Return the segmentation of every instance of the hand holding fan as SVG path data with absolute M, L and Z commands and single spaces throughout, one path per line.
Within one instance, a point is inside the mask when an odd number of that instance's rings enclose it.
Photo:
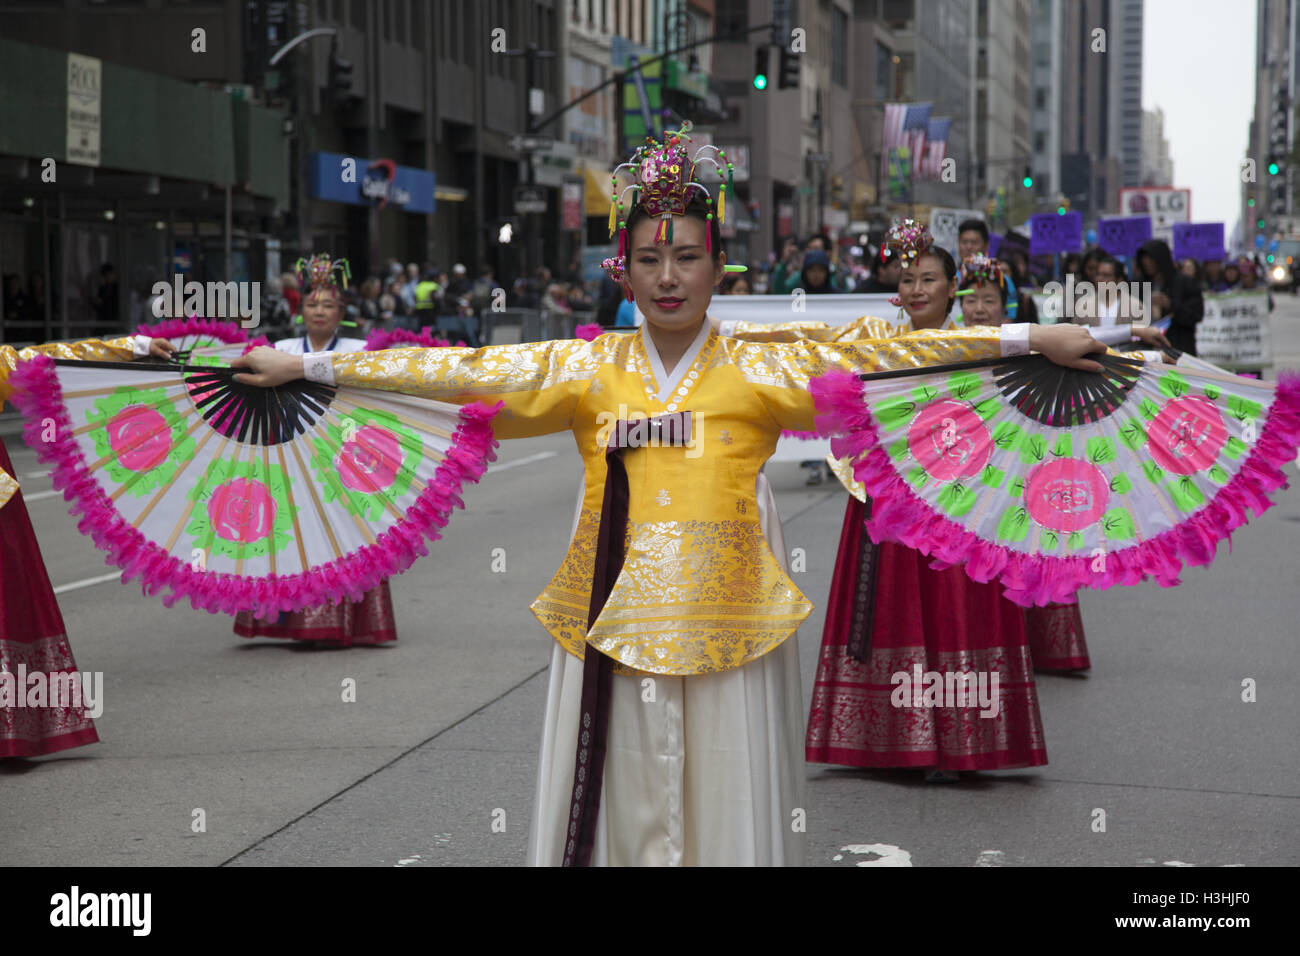
M 53 482 L 84 516 L 79 525 L 123 572 L 123 581 L 139 576 L 149 593 L 167 588 L 166 605 L 188 596 L 194 607 L 230 613 L 246 609 L 263 616 L 345 598 L 357 600 L 367 589 L 410 566 L 447 521 L 464 483 L 477 481 L 494 455 L 490 420 L 497 410 L 480 405 L 459 406 L 382 391 L 329 387 L 303 380 L 268 389 L 234 382 L 232 369 L 186 365 L 54 361 L 42 356 L 19 366 L 12 379 L 19 390 L 13 398 L 27 418 L 26 439 L 42 460 L 54 466 Z M 51 419 L 57 427 L 52 441 L 43 425 Z
M 1102 588 L 1153 578 L 1163 586 L 1176 586 L 1183 563 L 1210 564 L 1220 538 L 1272 505 L 1266 494 L 1287 484 L 1279 466 L 1295 459 L 1300 438 L 1300 376 L 1285 373 L 1281 383 L 1267 383 L 1199 369 L 1137 363 L 1101 353 L 1102 374 L 1064 369 L 1037 355 L 855 376 L 837 371 L 812 382 L 820 431 L 842 435 L 832 442 L 833 455 L 855 459 L 854 473 L 874 501 L 867 527 L 873 540 L 893 539 L 934 557 L 941 567 L 961 563 L 974 581 L 1002 580 L 1008 599 L 1025 606 L 1070 601 L 1079 588 Z

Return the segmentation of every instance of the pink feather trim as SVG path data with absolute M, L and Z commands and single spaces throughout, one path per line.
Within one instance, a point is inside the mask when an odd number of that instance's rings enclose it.
M 432 327 L 424 326 L 418 334 L 401 328 L 373 330 L 367 337 L 365 351 L 380 351 L 392 348 L 413 347 L 433 348 L 438 347 L 449 347 L 451 342 L 433 337 Z M 464 346 L 465 342 L 459 342 L 458 346 Z
M 574 332 L 575 338 L 590 341 L 595 339 L 604 332 L 602 326 L 596 323 L 576 325 Z
M 479 403 L 463 406 L 450 450 L 417 500 L 408 508 L 404 519 L 378 536 L 375 543 L 308 572 L 252 579 L 201 570 L 172 556 L 125 521 L 91 473 L 72 436 L 73 427 L 65 409 L 53 362 L 46 356 L 21 363 L 11 377 L 15 401 L 26 417 L 24 436 L 41 461 L 53 465 L 53 484 L 73 506 L 71 512 L 83 515 L 77 527 L 108 555 L 106 561 L 123 569 L 122 582 L 141 577 L 143 594 L 168 590 L 162 601 L 169 607 L 185 596 L 194 608 L 231 614 L 248 609 L 262 617 L 344 599 L 356 601 L 386 578 L 402 573 L 419 557 L 428 553 L 424 540 L 437 541 L 454 508 L 465 507 L 459 496 L 464 484 L 477 482 L 496 455 L 491 420 L 505 403 L 489 406 Z M 41 437 L 46 419 L 55 421 L 57 438 L 47 443 Z
M 872 500 L 872 517 L 864 523 L 873 541 L 894 540 L 934 558 L 931 566 L 940 569 L 961 564 L 972 579 L 983 583 L 999 577 L 1008 599 L 1022 607 L 1069 602 L 1080 588 L 1102 590 L 1117 585 L 1131 585 L 1151 577 L 1163 587 L 1177 586 L 1183 565 L 1207 565 L 1214 559 L 1219 540 L 1230 539 L 1231 531 L 1247 522 L 1249 511 L 1259 515 L 1272 506 L 1268 493 L 1289 486 L 1279 466 L 1295 460 L 1300 442 L 1300 374 L 1282 372 L 1261 434 L 1238 473 L 1202 509 L 1176 527 L 1142 543 L 1105 554 L 1105 570 L 1092 571 L 1093 558 L 1086 556 L 1027 555 L 982 539 L 932 509 L 897 473 L 864 403 L 862 381 L 850 373 L 835 371 L 812 381 L 809 386 L 818 409 L 817 426 L 826 432 L 850 432 L 850 436 L 833 439 L 831 452 L 838 457 L 864 455 L 855 464 L 854 473 Z
M 209 335 L 221 342 L 228 344 L 236 344 L 248 341 L 248 334 L 237 322 L 209 319 L 201 319 L 196 316 L 190 316 L 187 320 L 171 319 L 162 321 L 154 325 L 142 325 L 137 328 L 137 334 L 166 339 L 179 338 L 189 335 Z

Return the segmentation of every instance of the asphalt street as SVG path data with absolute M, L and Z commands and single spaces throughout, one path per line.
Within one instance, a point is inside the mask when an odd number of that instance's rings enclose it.
M 31 451 L 10 431 L 6 435 L 80 669 L 105 674 L 101 743 L 39 760 L 0 762 L 0 865 L 376 866 L 523 865 L 551 641 L 527 608 L 558 565 L 567 541 L 580 467 L 571 436 L 560 435 L 501 444 L 493 470 L 472 490 L 430 555 L 392 582 L 400 639 L 391 647 L 323 650 L 233 635 L 230 619 L 141 596 L 138 585 L 123 585 L 77 526 Z M 1038 676 L 1038 686 L 1050 764 L 1030 770 L 966 775 L 955 785 L 926 785 L 918 772 L 867 772 L 808 765 L 808 864 L 817 866 L 1182 865 L 1300 865 L 1300 560 L 1300 486 L 1278 493 L 1277 507 L 1239 531 L 1213 567 L 1187 570 L 1180 588 L 1142 586 L 1081 595 L 1093 669 L 1085 676 Z M 810 692 L 846 495 L 836 484 L 807 487 L 797 465 L 768 465 L 790 548 L 805 548 L 808 566 L 795 580 L 818 607 L 798 634 L 805 702 Z M 1276 365 L 1300 369 L 1300 300 L 1282 295 L 1273 321 Z M 1258 702 L 1242 702 L 1242 681 L 1258 684 Z M 356 680 L 356 702 L 342 700 L 346 678 Z M 495 549 L 504 549 L 505 571 L 492 571 Z M 1095 832 L 1096 810 L 1105 810 L 1106 832 Z

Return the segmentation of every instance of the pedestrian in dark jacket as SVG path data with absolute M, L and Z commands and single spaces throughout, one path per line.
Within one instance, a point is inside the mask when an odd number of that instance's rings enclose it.
M 1153 284 L 1152 303 L 1156 319 L 1170 318 L 1170 326 L 1166 334 L 1172 346 L 1191 355 L 1196 355 L 1195 328 L 1204 315 L 1204 300 L 1200 284 L 1184 275 L 1176 268 L 1168 245 L 1161 240 L 1151 239 L 1139 247 L 1136 258 L 1142 277 Z

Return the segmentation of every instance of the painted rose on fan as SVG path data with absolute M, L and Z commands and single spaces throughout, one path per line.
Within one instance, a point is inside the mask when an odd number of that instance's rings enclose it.
M 254 542 L 266 537 L 273 531 L 276 507 L 274 498 L 264 484 L 253 479 L 235 478 L 220 485 L 214 490 L 207 504 L 208 517 L 213 532 L 223 539 L 243 544 Z
M 1158 465 L 1174 474 L 1187 475 L 1208 468 L 1216 462 L 1219 453 L 1227 440 L 1227 428 L 1217 407 L 1207 399 L 1199 397 L 1188 397 L 1169 401 L 1147 428 L 1152 456 Z
M 989 461 L 994 445 L 983 421 L 966 402 L 940 401 L 926 406 L 917 416 L 909 428 L 908 443 L 912 456 L 930 476 L 942 481 L 978 476 Z
M 1096 466 L 1088 462 L 1071 458 L 1061 458 L 1038 466 L 1030 474 L 1025 488 L 1026 508 L 1035 522 L 1051 530 L 1070 533 L 1081 530 L 1097 522 L 1105 512 L 1109 496 L 1109 484 L 1104 473 Z
M 157 410 L 133 404 L 121 410 L 110 419 L 106 426 L 109 442 L 119 464 L 133 472 L 148 471 L 165 461 L 172 448 L 171 429 L 169 423 Z
M 361 492 L 369 493 L 390 487 L 394 483 L 402 461 L 402 451 L 398 437 L 390 429 L 369 425 L 358 430 L 353 437 L 344 445 L 335 461 L 343 484 L 350 489 Z

